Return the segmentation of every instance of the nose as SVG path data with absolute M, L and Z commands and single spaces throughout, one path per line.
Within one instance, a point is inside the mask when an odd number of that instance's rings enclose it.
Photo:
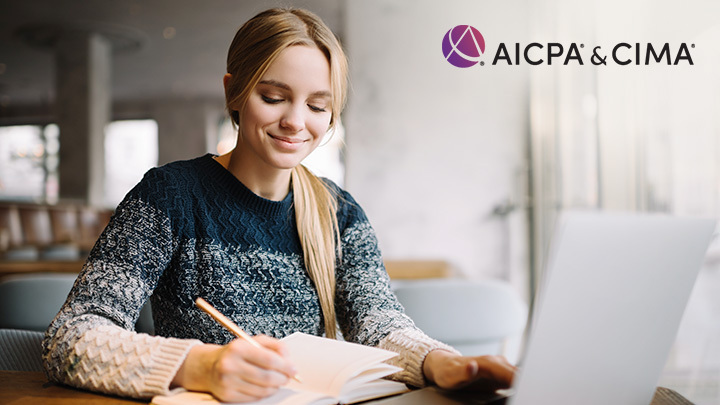
M 288 109 L 284 113 L 280 121 L 280 126 L 285 129 L 293 133 L 297 133 L 304 129 L 304 121 L 305 123 L 303 112 L 301 106 L 293 104 L 288 106 Z

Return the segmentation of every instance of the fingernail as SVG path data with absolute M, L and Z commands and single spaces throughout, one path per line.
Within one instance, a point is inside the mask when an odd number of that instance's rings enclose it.
M 477 362 L 473 360 L 468 363 L 468 370 L 470 373 L 470 375 L 474 377 L 478 372 L 479 370 L 479 366 Z

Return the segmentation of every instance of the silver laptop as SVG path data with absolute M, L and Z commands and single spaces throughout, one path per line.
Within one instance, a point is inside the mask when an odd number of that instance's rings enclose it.
M 512 405 L 576 404 L 590 405 L 624 404 L 650 404 L 684 310 L 716 225 L 716 220 L 676 218 L 666 216 L 587 212 L 575 212 L 562 215 L 557 225 L 551 253 L 537 299 L 525 354 L 508 403 Z M 469 393 L 443 393 L 436 389 L 426 389 L 377 402 L 384 404 L 425 404 L 490 403 L 485 395 Z

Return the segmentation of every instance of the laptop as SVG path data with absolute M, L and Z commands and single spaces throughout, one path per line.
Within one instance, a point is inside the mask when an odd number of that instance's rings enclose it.
M 577 404 L 589 405 L 624 404 L 649 404 L 652 400 L 661 373 L 674 340 L 687 302 L 716 226 L 716 220 L 633 214 L 590 212 L 570 212 L 562 215 L 558 221 L 546 270 L 538 292 L 526 348 L 510 397 L 505 402 L 511 405 Z M 447 392 L 432 387 L 371 403 L 394 405 L 506 403 L 497 396 L 466 391 Z

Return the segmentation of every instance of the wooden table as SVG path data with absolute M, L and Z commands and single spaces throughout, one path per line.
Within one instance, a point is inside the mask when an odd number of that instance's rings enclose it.
M 485 395 L 469 391 L 447 391 L 441 390 L 436 387 L 431 386 L 425 388 L 396 396 L 362 403 L 364 405 L 465 405 L 471 403 L 481 403 L 485 401 L 492 403 L 506 404 L 506 399 L 501 399 L 494 401 L 489 401 L 494 398 L 492 394 Z M 694 405 L 675 391 L 662 387 L 658 387 L 652 400 L 649 405 Z M 565 405 L 563 402 L 557 405 Z
M 453 275 L 453 271 L 449 263 L 441 260 L 386 260 L 385 265 L 390 278 L 395 280 L 406 279 L 445 278 L 449 277 Z M 30 261 L 6 261 L 0 260 L 0 278 L 9 275 L 35 273 L 41 272 L 62 273 L 79 273 L 82 269 L 85 259 L 77 261 L 44 260 Z
M 60 404 L 75 405 L 79 404 L 86 405 L 123 405 L 148 403 L 150 401 L 136 401 L 98 394 L 67 387 L 49 382 L 43 372 L 0 371 L 0 404 L 7 405 L 47 405 Z
M 0 260 L 0 277 L 7 275 L 35 273 L 41 272 L 66 273 L 78 273 L 82 270 L 85 260 L 73 261 L 59 261 L 44 260 L 30 261 L 8 261 Z
M 92 393 L 48 382 L 43 372 L 0 371 L 0 404 L 7 405 L 49 405 L 62 404 L 73 405 L 77 404 L 88 405 L 132 405 L 145 404 L 150 401 L 139 401 Z M 674 391 L 660 387 L 656 392 L 651 405 L 691 405 L 693 404 Z M 411 398 L 407 397 L 409 405 L 414 402 Z M 424 389 L 434 391 L 435 387 L 429 387 Z M 440 401 L 437 403 L 449 403 Z
M 391 279 L 395 280 L 408 279 L 445 278 L 452 276 L 452 269 L 450 263 L 442 260 L 385 260 L 384 262 L 387 272 Z

